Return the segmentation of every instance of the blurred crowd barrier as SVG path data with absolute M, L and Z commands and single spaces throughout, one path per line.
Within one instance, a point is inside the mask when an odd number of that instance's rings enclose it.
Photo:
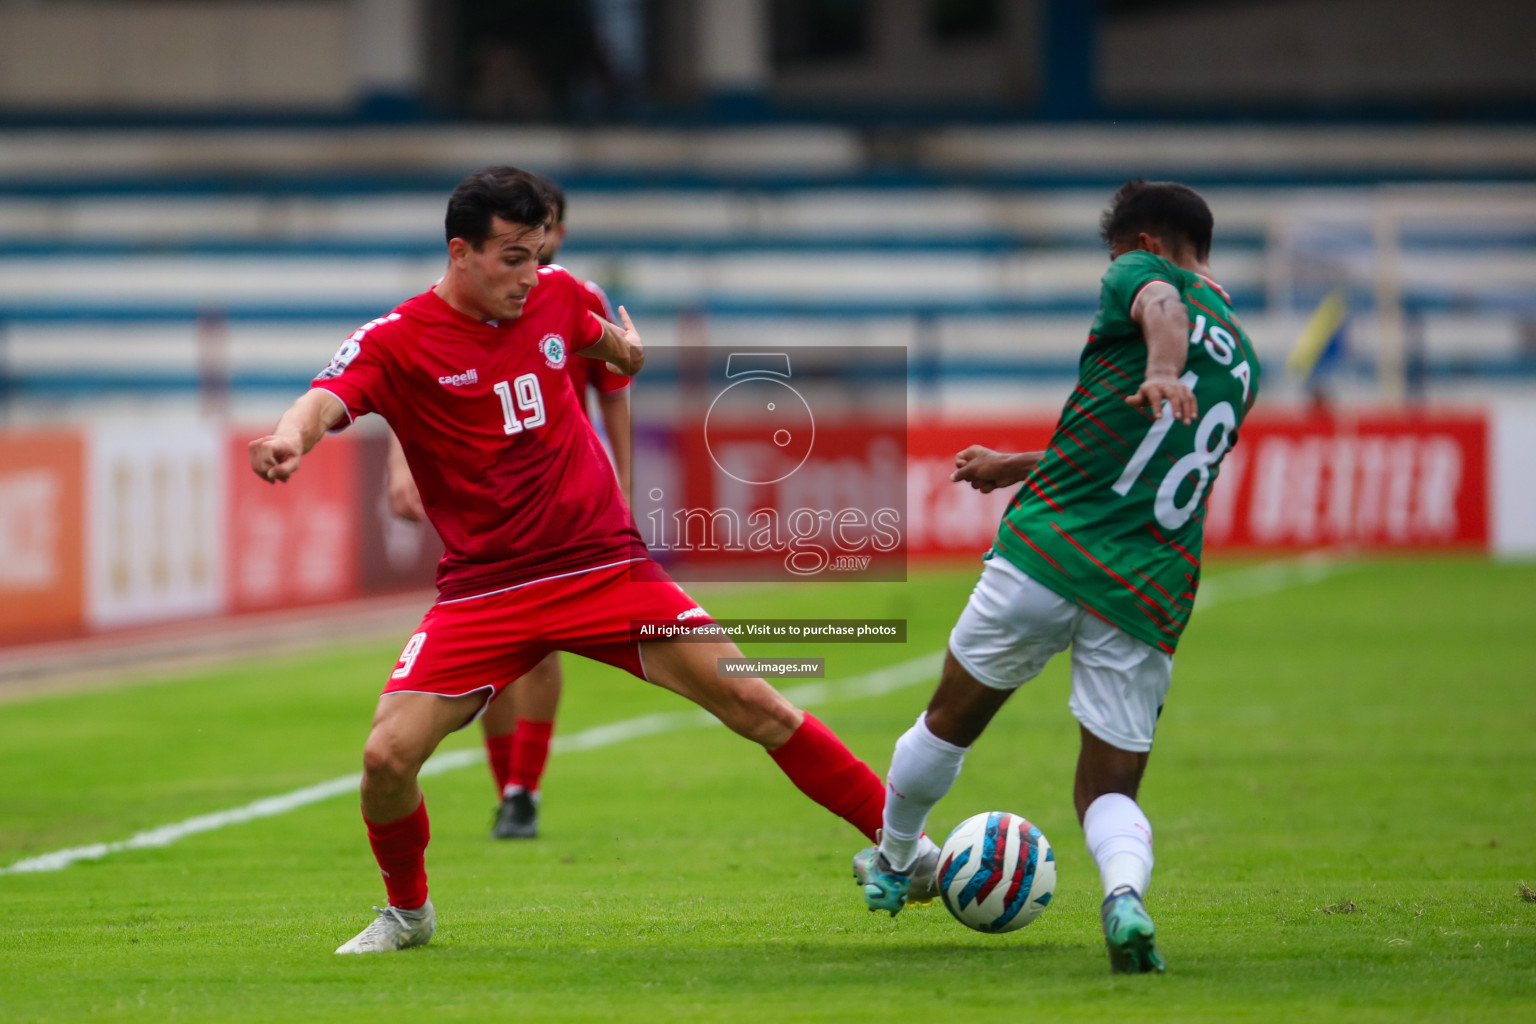
M 183 421 L 0 433 L 0 644 L 14 644 L 160 622 L 336 602 L 364 595 L 429 586 L 441 547 L 431 529 L 394 519 L 387 508 L 385 438 L 358 433 L 333 437 L 305 458 L 304 470 L 285 485 L 266 484 L 248 470 L 246 442 L 265 431 Z M 1502 555 L 1536 554 L 1536 419 L 1529 408 L 1492 406 L 1467 412 L 1339 414 L 1314 411 L 1257 417 L 1246 426 L 1210 497 L 1207 537 L 1212 548 L 1234 550 L 1374 549 L 1396 551 L 1485 551 Z M 1038 416 L 1008 420 L 911 422 L 908 428 L 906 551 L 912 558 L 977 557 L 988 547 L 1011 491 L 982 495 L 949 482 L 954 452 L 974 442 L 1005 450 L 1033 450 L 1047 444 L 1054 421 Z

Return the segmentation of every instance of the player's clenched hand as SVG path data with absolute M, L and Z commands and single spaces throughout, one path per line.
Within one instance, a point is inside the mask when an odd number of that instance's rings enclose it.
M 277 435 L 267 435 L 251 441 L 249 445 L 249 455 L 252 469 L 256 474 L 269 482 L 285 481 L 298 470 L 302 454 L 301 444 L 293 438 Z
M 1022 481 L 1037 465 L 1043 453 L 1035 452 L 1002 454 L 980 445 L 973 445 L 956 454 L 955 460 L 956 468 L 951 477 L 952 482 L 968 482 L 975 489 L 984 493 L 989 493 L 999 487 L 1008 486 Z
M 1136 393 L 1127 397 L 1125 402 L 1134 407 L 1145 408 L 1160 416 L 1164 400 L 1171 405 L 1174 416 L 1186 425 L 1192 423 L 1198 412 L 1197 401 L 1191 389 L 1172 375 L 1149 375 L 1143 382 Z

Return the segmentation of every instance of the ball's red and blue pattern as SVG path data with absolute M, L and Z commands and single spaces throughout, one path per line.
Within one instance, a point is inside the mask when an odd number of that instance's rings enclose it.
M 1050 903 L 1056 882 L 1056 869 L 1051 846 L 1039 829 L 1022 816 L 996 811 L 971 816 L 956 827 L 945 841 L 939 857 L 939 888 L 944 905 L 959 922 L 975 930 L 992 934 L 1020 929 L 1038 917 Z

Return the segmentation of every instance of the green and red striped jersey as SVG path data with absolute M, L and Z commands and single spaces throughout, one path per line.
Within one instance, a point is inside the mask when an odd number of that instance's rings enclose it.
M 1004 515 L 993 549 L 1041 583 L 1143 641 L 1172 654 L 1188 619 L 1198 587 L 1207 501 L 1224 456 L 1236 442 L 1241 423 L 1258 394 L 1260 367 L 1251 343 L 1233 314 L 1229 298 L 1218 284 L 1139 249 L 1115 259 L 1102 279 L 1100 306 L 1080 362 L 1079 381 L 1064 408 L 1044 458 L 1019 489 Z M 1191 426 L 1176 421 L 1166 403 L 1159 415 L 1125 403 L 1143 381 L 1147 358 L 1145 336 L 1130 314 L 1137 293 L 1152 281 L 1166 281 L 1180 292 L 1192 325 L 1184 381 L 1194 391 L 1200 412 Z

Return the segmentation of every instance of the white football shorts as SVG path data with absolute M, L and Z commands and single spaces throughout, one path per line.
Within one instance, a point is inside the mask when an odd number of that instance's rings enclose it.
M 1001 556 L 988 559 L 971 596 L 950 636 L 949 647 L 957 661 L 978 681 L 991 688 L 1014 690 L 1038 675 L 1050 659 L 1071 645 L 1072 686 L 1069 706 L 1076 719 L 1095 736 L 1120 749 L 1142 753 L 1151 750 L 1157 721 L 1171 684 L 1172 656 L 1122 631 L 1041 584 Z

